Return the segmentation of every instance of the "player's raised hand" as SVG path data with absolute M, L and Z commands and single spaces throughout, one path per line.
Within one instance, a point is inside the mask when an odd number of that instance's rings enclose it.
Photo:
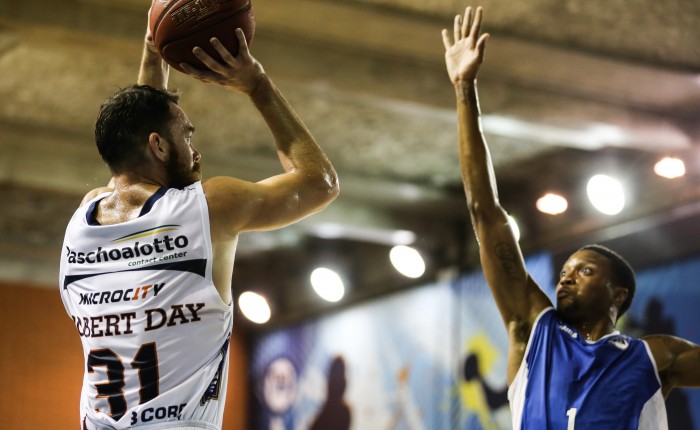
M 250 53 L 243 31 L 239 27 L 235 32 L 239 45 L 239 51 L 237 56 L 233 56 L 217 38 L 211 38 L 210 43 L 221 57 L 223 62 L 216 60 L 199 47 L 195 47 L 192 52 L 209 70 L 194 67 L 186 63 L 179 64 L 185 72 L 204 82 L 217 84 L 249 94 L 254 90 L 265 74 L 263 67 Z
M 448 74 L 453 84 L 457 84 L 466 81 L 471 81 L 475 79 L 479 68 L 483 60 L 485 43 L 489 36 L 487 33 L 480 35 L 480 30 L 483 11 L 481 7 L 476 8 L 472 23 L 472 8 L 467 6 L 464 16 L 459 15 L 455 16 L 452 39 L 447 29 L 442 29 L 442 36 L 445 49 L 445 58 Z

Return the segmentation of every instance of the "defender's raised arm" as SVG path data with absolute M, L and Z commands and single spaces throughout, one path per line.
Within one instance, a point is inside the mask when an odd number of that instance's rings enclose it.
M 474 12 L 470 6 L 465 12 L 464 17 L 457 15 L 454 21 L 453 36 L 446 29 L 442 32 L 448 74 L 456 92 L 461 173 L 472 223 L 479 243 L 482 268 L 510 336 L 512 346 L 514 340 L 523 351 L 532 323 L 540 311 L 551 304 L 527 273 L 521 252 L 510 226 L 506 211 L 500 206 L 493 167 L 481 128 L 476 81 L 477 74 L 484 57 L 484 52 L 488 34 L 479 35 L 483 13 L 480 7 Z M 509 382 L 513 378 L 522 358 L 522 354 L 509 360 Z

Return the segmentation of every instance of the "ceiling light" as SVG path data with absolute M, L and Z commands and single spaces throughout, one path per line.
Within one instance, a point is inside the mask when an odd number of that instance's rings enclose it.
M 248 291 L 243 293 L 239 297 L 238 302 L 242 312 L 249 320 L 258 324 L 263 324 L 270 320 L 271 311 L 266 299 L 262 296 L 256 293 Z
M 394 267 L 403 275 L 410 278 L 418 278 L 424 274 L 425 270 L 425 263 L 419 252 L 414 248 L 402 245 L 398 245 L 393 247 L 390 252 L 390 260 Z
M 344 296 L 345 288 L 342 280 L 336 272 L 327 268 L 317 268 L 312 273 L 310 279 L 313 288 L 318 295 L 325 300 L 331 302 L 337 302 Z
M 681 159 L 672 157 L 665 157 L 656 163 L 654 167 L 654 172 L 659 176 L 667 178 L 672 179 L 684 176 L 686 171 L 684 163 Z
M 544 213 L 552 215 L 557 215 L 562 213 L 566 211 L 568 207 L 567 200 L 563 197 L 559 195 L 551 193 L 548 193 L 538 199 L 536 203 L 536 206 L 538 210 Z
M 618 180 L 609 176 L 600 174 L 593 176 L 589 181 L 587 187 L 587 192 L 589 199 L 594 207 L 603 214 L 610 215 L 615 215 L 621 212 L 625 205 L 625 197 L 622 185 Z
M 392 242 L 396 245 L 407 245 L 416 242 L 416 235 L 412 231 L 402 230 L 397 230 L 392 233 L 391 237 Z

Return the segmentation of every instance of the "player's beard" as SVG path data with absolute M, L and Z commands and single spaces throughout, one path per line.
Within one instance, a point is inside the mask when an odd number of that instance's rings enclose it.
M 563 320 L 569 323 L 574 323 L 580 319 L 581 315 L 580 304 L 571 297 L 567 297 L 562 300 L 557 302 L 557 312 Z
M 166 168 L 169 180 L 169 186 L 173 188 L 181 189 L 192 184 L 201 179 L 201 175 L 199 163 L 194 163 L 190 166 L 184 164 L 176 150 L 171 146 L 171 150 L 166 161 Z

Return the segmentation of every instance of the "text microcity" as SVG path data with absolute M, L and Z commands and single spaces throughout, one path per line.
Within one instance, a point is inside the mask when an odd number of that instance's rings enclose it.
M 160 291 L 165 286 L 165 282 L 159 284 L 147 285 L 145 286 L 123 290 L 105 291 L 101 291 L 90 293 L 80 293 L 80 300 L 79 305 L 98 305 L 108 303 L 115 303 L 123 301 L 133 301 L 141 299 L 142 300 L 148 298 L 151 291 L 153 297 L 157 297 Z

